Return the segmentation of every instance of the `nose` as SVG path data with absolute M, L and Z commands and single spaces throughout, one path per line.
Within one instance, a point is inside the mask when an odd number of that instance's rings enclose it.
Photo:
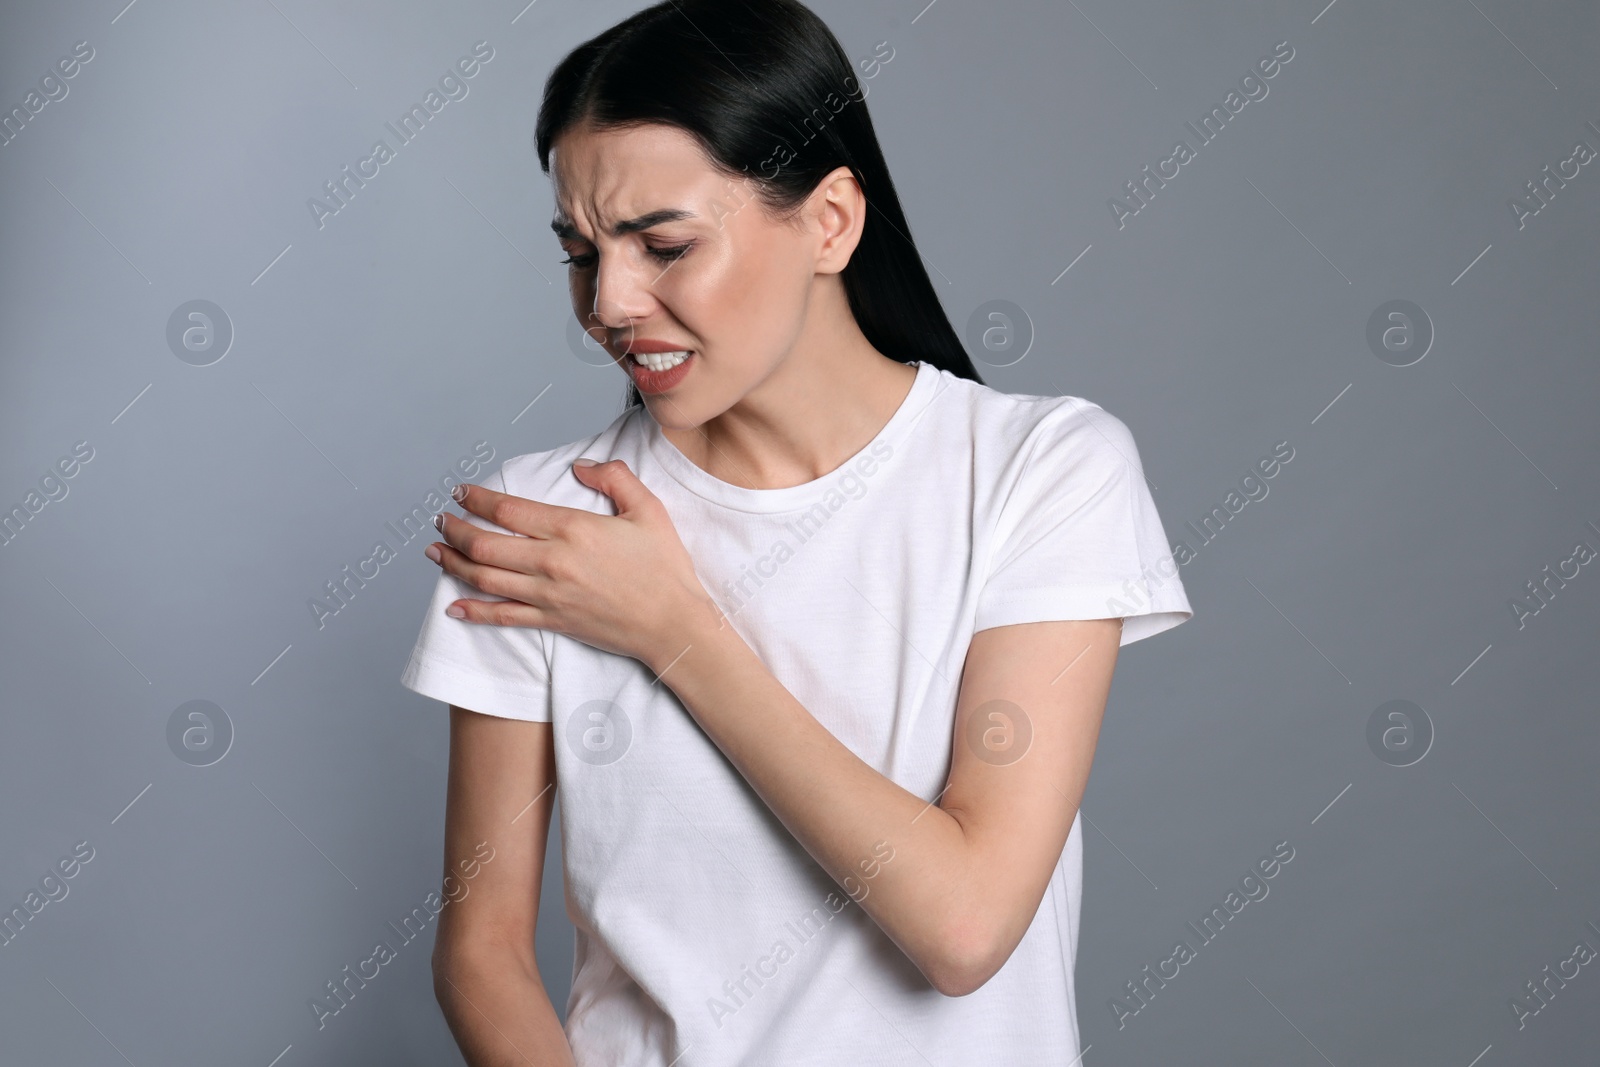
M 654 276 L 647 273 L 648 268 L 627 261 L 625 256 L 602 256 L 596 271 L 593 305 L 587 323 L 593 333 L 597 327 L 624 332 L 622 342 L 627 342 L 633 325 L 649 315 L 655 302 L 649 286 Z

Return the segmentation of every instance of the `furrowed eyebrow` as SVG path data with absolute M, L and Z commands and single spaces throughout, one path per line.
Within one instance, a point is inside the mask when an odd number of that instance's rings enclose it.
M 633 219 L 620 221 L 612 226 L 612 235 L 619 237 L 664 223 L 699 217 L 694 213 L 684 209 L 661 209 L 637 217 Z M 559 216 L 551 221 L 551 228 L 559 238 L 577 240 L 584 239 L 570 220 Z

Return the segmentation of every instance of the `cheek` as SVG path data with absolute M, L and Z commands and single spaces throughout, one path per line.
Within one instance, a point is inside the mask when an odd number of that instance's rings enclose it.
M 745 239 L 705 258 L 697 271 L 684 273 L 668 298 L 679 320 L 709 345 L 717 345 L 725 356 L 743 352 L 757 358 L 773 355 L 772 349 L 785 347 L 802 317 L 808 290 L 804 273 L 800 271 L 790 248 L 779 242 Z

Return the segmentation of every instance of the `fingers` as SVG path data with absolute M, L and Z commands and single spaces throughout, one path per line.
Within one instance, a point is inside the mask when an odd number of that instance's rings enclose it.
M 497 559 L 499 548 L 497 542 L 481 540 L 472 533 L 462 534 L 463 528 L 474 530 L 471 523 L 451 517 L 454 521 L 447 523 L 447 542 L 438 546 L 439 558 L 435 561 L 443 570 L 487 594 L 515 599 L 522 599 L 533 594 L 532 582 L 543 573 L 537 561 L 531 562 L 520 554 L 512 560 Z M 504 535 L 488 534 L 501 539 L 500 543 L 520 541 L 524 547 L 529 546 L 529 539 L 509 538 Z
M 515 601 L 483 601 L 467 599 L 453 602 L 445 612 L 452 617 L 479 624 L 542 629 L 547 627 L 543 613 L 530 605 Z
M 649 509 L 660 504 L 659 500 L 628 466 L 624 460 L 613 460 L 593 466 L 573 465 L 572 470 L 584 484 L 603 492 L 616 503 L 619 516 L 627 513 Z
M 462 509 L 479 516 L 512 533 L 534 538 L 546 539 L 555 535 L 562 522 L 567 520 L 566 514 L 575 510 L 489 489 L 480 485 L 462 483 L 451 492 Z
M 545 551 L 549 546 L 549 539 L 502 533 L 486 529 L 472 521 L 446 513 L 439 513 L 435 524 L 447 544 L 472 561 L 526 574 L 538 573 Z M 564 528 L 565 519 L 556 519 L 556 532 Z
M 496 600 L 463 599 L 452 602 L 445 611 L 448 615 L 468 621 L 495 625 L 546 628 L 548 613 L 521 597 L 536 597 L 537 585 L 532 577 L 476 563 L 449 545 L 439 545 L 440 559 L 436 561 L 445 572 L 488 595 L 505 598 Z

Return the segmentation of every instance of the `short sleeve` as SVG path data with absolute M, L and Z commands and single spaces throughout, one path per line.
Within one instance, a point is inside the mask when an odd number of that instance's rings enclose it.
M 1089 401 L 1069 396 L 1041 418 L 1024 447 L 1025 455 L 1000 508 L 987 577 L 978 597 L 975 630 L 1034 621 L 1123 618 L 1122 646 L 1165 631 L 1193 616 L 1131 433 L 1123 422 Z
M 402 685 L 422 695 L 480 713 L 528 721 L 550 722 L 550 672 L 545 630 L 478 623 L 446 616 L 444 608 L 457 599 L 504 600 L 440 571 L 415 645 L 400 680 Z M 470 512 L 464 512 L 462 517 L 480 527 L 502 533 L 512 532 Z M 506 493 L 503 471 L 497 471 L 482 482 L 485 487 Z

